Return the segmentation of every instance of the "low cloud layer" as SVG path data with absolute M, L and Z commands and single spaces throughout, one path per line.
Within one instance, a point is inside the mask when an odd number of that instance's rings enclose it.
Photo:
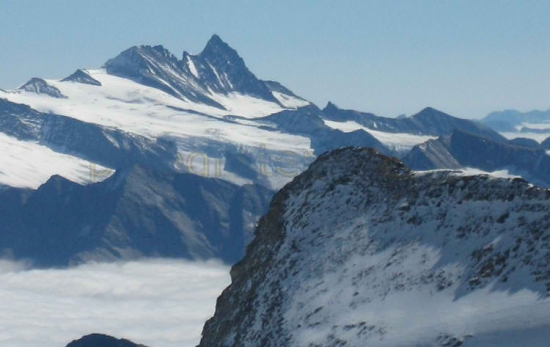
M 197 345 L 204 322 L 213 314 L 217 297 L 230 281 L 228 267 L 217 262 L 195 263 L 180 261 L 150 260 L 112 264 L 89 264 L 62 270 L 37 270 L 27 269 L 24 263 L 0 261 L 0 345 L 14 347 L 63 347 L 72 340 L 93 332 L 105 333 L 155 347 L 193 347 Z

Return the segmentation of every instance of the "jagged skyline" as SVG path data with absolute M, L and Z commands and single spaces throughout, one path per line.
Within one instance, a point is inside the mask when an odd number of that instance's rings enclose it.
M 129 46 L 144 44 L 162 44 L 179 57 L 184 50 L 194 54 L 201 51 L 209 37 L 215 33 L 236 49 L 259 78 L 279 80 L 300 95 L 322 106 L 330 100 L 341 107 L 373 112 L 383 116 L 396 116 L 402 113 L 413 114 L 428 105 L 465 118 L 479 118 L 492 111 L 510 108 L 522 110 L 549 108 L 548 99 L 550 71 L 546 63 L 550 57 L 545 41 L 550 31 L 545 15 L 550 11 L 550 4 L 536 0 L 527 4 L 500 1 L 447 3 L 431 2 L 347 2 L 345 6 L 323 1 L 314 4 L 281 2 L 271 4 L 229 3 L 164 1 L 161 6 L 143 1 L 129 3 L 100 1 L 88 4 L 58 0 L 46 3 L 18 1 L 4 1 L 0 6 L 3 17 L 0 27 L 0 45 L 8 52 L 0 56 L 0 89 L 16 88 L 33 76 L 56 79 L 66 77 L 77 68 L 97 68 Z

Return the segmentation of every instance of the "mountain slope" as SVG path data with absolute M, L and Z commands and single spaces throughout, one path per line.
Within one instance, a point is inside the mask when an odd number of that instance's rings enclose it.
M 332 129 L 323 123 L 320 110 L 279 83 L 260 80 L 249 70 L 238 53 L 214 35 L 200 54 L 192 55 L 185 53 L 180 60 L 161 46 L 141 46 L 128 49 L 106 63 L 103 69 L 78 70 L 63 80 L 33 79 L 17 90 L 0 91 L 0 127 L 4 164 L 0 169 L 1 193 L 12 203 L 4 205 L 0 226 L 1 248 L 7 249 L 18 258 L 33 258 L 38 265 L 64 265 L 89 259 L 108 260 L 141 256 L 156 256 L 198 258 L 217 257 L 230 263 L 240 259 L 257 217 L 264 212 L 265 200 L 309 165 L 316 154 L 342 146 L 373 146 L 386 153 L 386 147 L 366 132 L 347 133 Z M 121 189 L 109 190 L 107 184 L 93 184 L 109 177 L 116 169 L 117 173 L 110 182 L 132 171 L 130 184 L 125 179 Z M 125 194 L 141 187 L 152 187 L 154 202 L 148 194 Z M 187 188 L 173 186 L 170 176 L 179 183 L 185 177 Z M 308 109 L 313 109 L 312 117 L 307 116 Z
M 518 179 L 497 179 L 486 176 L 461 177 L 448 172 L 417 174 L 410 171 L 399 161 L 377 154 L 374 150 L 346 148 L 320 156 L 307 170 L 274 196 L 268 213 L 262 218 L 244 259 L 231 269 L 232 283 L 219 298 L 215 315 L 205 325 L 200 347 L 237 346 L 308 346 L 510 346 L 525 345 L 544 347 L 550 337 L 550 301 L 548 297 L 550 290 L 550 191 L 535 188 Z
M 0 91 L 0 111 L 10 120 L 0 126 L 0 131 L 24 141 L 37 141 L 55 151 L 76 156 L 115 169 L 136 163 L 147 165 L 142 159 L 152 152 L 157 152 L 157 158 L 148 157 L 153 167 L 170 166 L 177 171 L 200 171 L 191 163 L 195 157 L 209 163 L 208 167 L 219 166 L 223 169 L 216 176 L 238 184 L 251 183 L 250 177 L 244 177 L 225 170 L 227 157 L 246 156 L 254 158 L 270 158 L 261 162 L 255 160 L 252 166 L 258 173 L 256 182 L 275 190 L 289 181 L 288 175 L 275 175 L 271 172 L 301 172 L 312 159 L 307 158 L 311 150 L 309 139 L 265 127 L 253 119 L 285 110 L 298 108 L 309 104 L 278 83 L 259 80 L 247 68 L 239 54 L 215 35 L 199 55 L 186 54 L 183 60 L 178 59 L 162 47 L 143 46 L 130 48 L 106 63 L 103 70 L 79 70 L 61 81 L 33 79 L 24 88 L 10 91 Z M 272 158 L 285 158 L 277 164 Z M 13 126 L 19 130 L 17 136 L 13 134 Z M 135 155 L 118 156 L 122 152 Z M 21 105 L 15 111 L 13 104 Z M 105 152 L 109 147 L 113 154 Z M 139 151 L 141 158 L 134 157 Z M 46 125 L 49 118 L 55 118 Z
M 37 266 L 43 267 L 72 265 L 91 260 L 100 261 L 109 261 L 142 257 L 162 257 L 196 259 L 216 258 L 232 264 L 240 259 L 252 234 L 252 229 L 257 218 L 265 212 L 271 191 L 256 185 L 237 186 L 218 179 L 202 177 L 196 175 L 157 171 L 144 167 L 134 166 L 116 172 L 113 176 L 100 183 L 82 186 L 58 176 L 53 177 L 35 191 L 30 190 L 7 188 L 0 190 L 0 244 L 3 252 L 7 252 L 17 259 L 29 259 Z
M 234 221 L 241 220 L 241 204 L 232 210 L 235 197 L 250 187 L 260 186 L 263 193 L 276 191 L 305 169 L 318 154 L 344 146 L 371 147 L 384 154 L 402 157 L 415 146 L 426 142 L 439 144 L 442 156 L 436 167 L 461 167 L 468 163 L 435 139 L 449 134 L 458 129 L 488 139 L 488 143 L 507 143 L 500 135 L 482 125 L 428 108 L 409 118 L 391 119 L 355 111 L 342 110 L 330 104 L 323 110 L 296 95 L 278 82 L 261 80 L 252 73 L 235 50 L 214 34 L 201 53 L 194 55 L 184 52 L 180 59 L 161 46 L 135 46 L 110 59 L 101 69 L 81 69 L 60 80 L 34 78 L 17 90 L 0 91 L 0 136 L 3 164 L 0 168 L 0 183 L 2 191 L 42 198 L 33 207 L 36 213 L 18 214 L 28 209 L 24 202 L 6 207 L 12 214 L 0 220 L 0 235 L 20 235 L 13 240 L 27 240 L 16 246 L 18 254 L 31 257 L 35 251 L 41 263 L 61 264 L 82 259 L 78 237 L 84 228 L 97 228 L 99 236 L 108 228 L 113 234 L 132 235 L 132 228 L 154 235 L 160 227 L 156 222 L 168 223 L 167 230 L 185 234 L 190 224 L 193 237 L 182 243 L 173 242 L 173 234 L 164 233 L 155 246 L 143 248 L 141 243 L 119 243 L 102 253 L 101 260 L 138 255 L 179 256 L 190 257 L 189 245 L 196 244 L 199 256 L 218 256 L 227 261 L 235 261 L 243 252 L 243 241 L 255 220 L 251 217 L 242 225 L 234 222 L 237 238 L 222 238 L 220 243 L 212 244 L 207 235 L 209 226 L 218 231 L 228 229 L 225 217 Z M 175 210 L 173 205 L 152 206 L 156 216 L 144 212 L 140 214 L 119 206 L 131 206 L 140 211 L 147 206 L 149 197 L 143 194 L 113 195 L 102 184 L 83 188 L 79 184 L 91 184 L 105 179 L 118 169 L 117 178 L 137 167 L 152 174 L 137 175 L 145 186 L 156 184 L 177 189 L 163 180 L 186 173 L 190 184 L 217 186 L 225 193 L 213 198 L 204 198 L 201 191 L 190 189 L 207 211 L 224 211 L 211 225 L 202 214 L 190 223 L 175 223 L 171 217 Z M 533 166 L 531 159 L 522 161 L 519 154 L 513 156 L 527 178 L 545 178 L 548 172 L 544 154 Z M 170 201 L 182 209 L 177 216 L 188 216 L 196 213 L 194 204 L 179 204 L 183 198 L 169 189 L 159 189 L 156 194 L 159 201 Z M 74 202 L 75 214 L 67 204 L 57 212 L 50 209 L 60 201 L 67 201 L 88 195 L 87 191 L 105 205 L 86 206 L 79 200 Z M 68 243 L 65 251 L 59 253 L 58 246 L 32 249 L 48 238 L 48 233 L 63 233 Z M 491 146 L 465 159 L 482 163 L 496 146 Z M 534 143 L 519 140 L 520 147 L 530 146 L 534 152 Z M 99 237 L 90 242 L 99 248 L 103 241 Z M 77 184 L 55 177 L 45 185 L 48 177 L 59 175 Z M 425 167 L 434 164 L 422 154 Z M 154 171 L 165 174 L 159 183 Z M 58 191 L 50 187 L 57 184 L 66 190 Z M 26 188 L 35 189 L 43 185 L 37 192 L 26 192 Z M 179 253 L 173 250 L 174 244 L 181 246 Z M 90 258 L 98 256 L 92 248 Z M 504 160 L 488 158 L 500 164 Z M 250 215 L 259 216 L 259 208 Z M 47 261 L 46 253 L 55 257 Z M 25 221 L 16 224 L 15 217 Z M 233 254 L 225 252 L 233 246 Z M 132 184 L 139 187 L 136 177 Z M 41 195 L 47 189 L 49 196 Z
M 0 131 L 16 139 L 40 144 L 57 152 L 68 154 L 91 161 L 93 165 L 98 164 L 115 169 L 126 167 L 137 163 L 155 168 L 167 169 L 173 165 L 177 157 L 175 143 L 161 138 L 153 139 L 129 133 L 112 127 L 102 126 L 51 113 L 42 113 L 35 110 L 26 105 L 18 104 L 0 98 Z
M 332 128 L 323 121 L 324 116 L 323 112 L 313 105 L 309 105 L 292 110 L 287 110 L 276 113 L 260 119 L 260 120 L 276 126 L 277 129 L 288 133 L 308 137 L 311 142 L 311 146 L 314 154 L 319 155 L 327 151 L 335 148 L 351 146 L 375 148 L 383 153 L 389 154 L 394 152 L 368 132 L 360 130 L 346 132 Z

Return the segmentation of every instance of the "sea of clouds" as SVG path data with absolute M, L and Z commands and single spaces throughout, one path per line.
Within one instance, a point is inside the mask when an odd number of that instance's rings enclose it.
M 218 262 L 191 262 L 175 260 L 148 260 L 118 263 L 100 263 L 88 264 L 66 269 L 37 270 L 28 268 L 25 263 L 0 260 L 0 346 L 21 347 L 63 347 L 71 341 L 89 333 L 103 333 L 127 339 L 153 347 L 193 347 L 198 344 L 204 322 L 213 315 L 217 298 L 230 281 L 229 267 Z

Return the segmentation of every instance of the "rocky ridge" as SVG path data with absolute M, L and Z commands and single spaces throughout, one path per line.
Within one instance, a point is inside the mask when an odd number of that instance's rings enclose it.
M 508 331 L 526 332 L 520 340 L 541 347 L 549 332 L 543 328 L 550 322 L 548 294 L 550 290 L 550 191 L 537 188 L 520 179 L 499 179 L 488 176 L 464 177 L 449 171 L 419 174 L 411 171 L 398 160 L 383 156 L 370 149 L 345 148 L 320 156 L 309 168 L 275 195 L 268 213 L 261 220 L 244 259 L 231 269 L 232 283 L 219 298 L 215 315 L 205 325 L 200 347 L 237 346 L 398 346 L 484 346 L 476 342 L 489 339 L 502 346 L 511 346 Z

